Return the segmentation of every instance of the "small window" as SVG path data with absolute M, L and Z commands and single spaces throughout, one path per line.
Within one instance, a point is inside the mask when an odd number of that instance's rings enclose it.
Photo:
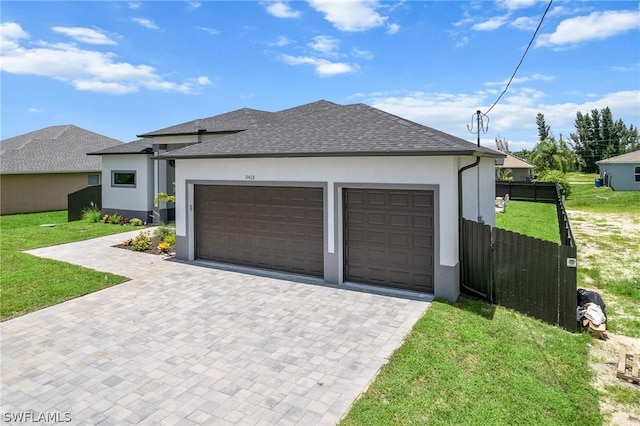
M 100 185 L 100 175 L 98 174 L 89 174 L 88 177 L 88 186 L 95 186 Z
M 112 171 L 112 187 L 136 187 L 136 171 Z
M 640 182 L 640 166 L 636 166 L 635 169 L 635 182 Z

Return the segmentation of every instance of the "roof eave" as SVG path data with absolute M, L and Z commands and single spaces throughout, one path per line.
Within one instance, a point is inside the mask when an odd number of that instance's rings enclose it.
M 365 157 L 404 156 L 408 157 L 425 156 L 471 156 L 492 158 L 501 156 L 474 150 L 453 150 L 449 151 L 406 151 L 384 152 L 373 151 L 325 152 L 276 153 L 212 154 L 176 155 L 169 153 L 154 157 L 157 160 L 207 159 L 242 158 L 296 158 L 319 157 Z

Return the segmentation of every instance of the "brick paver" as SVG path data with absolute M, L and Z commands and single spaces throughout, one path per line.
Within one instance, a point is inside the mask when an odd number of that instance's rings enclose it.
M 428 307 L 430 300 L 411 300 L 270 277 L 266 277 L 165 260 L 160 257 L 111 247 L 134 233 L 113 236 L 29 251 L 33 254 L 130 277 L 131 281 L 11 320 L 0 324 L 2 357 L 1 398 L 2 421 L 29 411 L 32 416 L 58 414 L 58 421 L 68 413 L 72 424 L 302 424 L 335 424 L 374 377 L 381 366 Z

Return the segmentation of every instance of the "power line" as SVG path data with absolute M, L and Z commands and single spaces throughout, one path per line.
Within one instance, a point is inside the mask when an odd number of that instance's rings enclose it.
M 550 8 L 554 0 L 550 0 L 532 37 L 525 51 L 513 73 L 508 82 L 504 90 L 489 109 L 483 114 L 487 115 L 497 104 L 503 96 L 507 91 L 512 81 L 515 77 L 518 70 L 522 64 L 538 32 L 541 27 L 546 15 Z

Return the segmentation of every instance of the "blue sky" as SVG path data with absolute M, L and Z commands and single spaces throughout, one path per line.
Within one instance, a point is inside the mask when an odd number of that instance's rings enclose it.
M 475 110 L 487 111 L 505 87 L 549 2 L 530 0 L 468 1 L 437 1 L 311 0 L 307 1 L 93 1 L 55 2 L 8 1 L 1 2 L 1 139 L 53 125 L 72 124 L 127 142 L 140 134 L 168 126 L 245 107 L 275 111 L 322 99 L 342 104 L 364 103 L 475 142 L 467 127 Z M 536 113 L 542 112 L 555 135 L 570 135 L 577 110 L 585 112 L 610 106 L 615 118 L 640 126 L 640 3 L 636 1 L 555 1 L 552 5 L 539 32 L 507 94 L 489 114 L 488 132 L 482 134 L 482 143 L 491 147 L 496 136 L 508 139 L 512 150 L 532 147 L 537 140 Z

